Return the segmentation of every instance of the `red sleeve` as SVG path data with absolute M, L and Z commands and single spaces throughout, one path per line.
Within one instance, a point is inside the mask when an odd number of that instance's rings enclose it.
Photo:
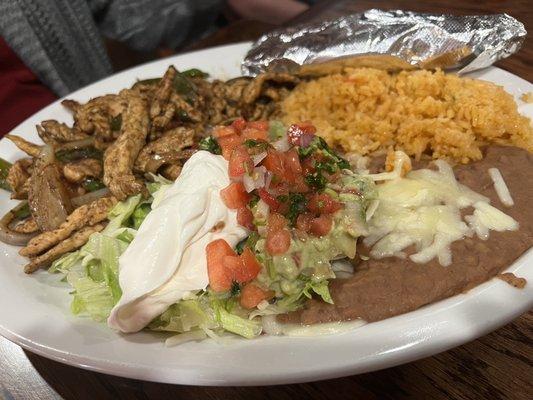
M 57 96 L 43 84 L 38 79 L 29 68 L 28 69 L 0 36 L 0 137 L 9 132 L 15 127 L 27 118 L 57 99 Z

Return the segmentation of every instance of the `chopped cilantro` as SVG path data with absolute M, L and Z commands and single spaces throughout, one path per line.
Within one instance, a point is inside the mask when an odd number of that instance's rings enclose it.
M 221 148 L 218 142 L 214 137 L 210 136 L 204 138 L 199 141 L 199 145 L 198 145 L 200 150 L 205 150 L 217 155 L 220 155 L 222 152 Z
M 258 202 L 260 198 L 257 194 L 253 193 L 251 193 L 252 198 L 251 199 L 248 204 L 250 209 L 254 207 Z
M 237 296 L 240 294 L 241 288 L 238 282 L 234 281 L 233 280 L 230 292 L 231 296 Z
M 331 174 L 333 174 L 338 171 L 338 167 L 337 164 L 330 162 L 318 162 L 315 164 L 315 168 L 318 170 L 325 171 Z
M 276 200 L 280 201 L 278 202 L 284 203 L 288 201 L 289 200 L 289 196 L 287 195 L 280 195 L 276 197 Z
M 290 221 L 291 225 L 295 225 L 297 217 L 301 213 L 305 211 L 307 203 L 307 199 L 303 194 L 299 193 L 290 193 L 288 197 L 289 197 L 289 210 L 286 216 Z
M 237 243 L 237 244 L 235 248 L 236 253 L 240 255 L 244 250 L 244 248 L 246 244 L 248 238 L 246 238 Z
M 266 151 L 269 145 L 266 141 L 260 140 L 250 139 L 248 139 L 244 141 L 244 145 L 249 148 L 253 148 L 257 149 L 261 151 Z
M 349 163 L 343 158 L 336 154 L 336 152 L 330 148 L 323 138 L 316 136 L 310 144 L 306 147 L 299 147 L 299 153 L 300 157 L 305 158 L 309 156 L 317 151 L 321 152 L 322 156 L 331 163 L 334 163 L 340 169 L 345 169 L 349 168 Z
M 305 178 L 306 183 L 310 186 L 317 190 L 319 190 L 324 189 L 327 183 L 327 179 L 324 177 L 320 171 L 315 172 L 315 173 L 307 175 Z
M 239 256 L 243 252 L 245 247 L 247 247 L 253 250 L 254 250 L 256 244 L 259 239 L 259 236 L 257 232 L 251 232 L 249 236 L 238 243 L 235 248 L 236 251 Z

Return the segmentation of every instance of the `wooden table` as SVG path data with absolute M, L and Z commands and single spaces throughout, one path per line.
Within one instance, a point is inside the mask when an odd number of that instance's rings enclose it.
M 401 399 L 405 398 L 446 399 L 533 399 L 533 328 L 533 313 L 529 312 L 497 331 L 465 345 L 438 355 L 405 365 L 376 372 L 344 378 L 306 384 L 243 388 L 209 388 L 160 384 L 122 378 L 91 372 L 57 363 L 24 350 L 0 337 L 0 399 L 111 399 L 148 399 L 152 398 L 175 399 L 254 399 L 265 398 L 277 400 L 307 398 L 366 399 Z M 465 14 L 505 12 L 519 18 L 533 33 L 533 6 L 530 0 L 461 0 L 404 1 L 357 0 L 353 1 L 322 1 L 290 23 L 305 22 L 373 8 L 391 9 L 398 8 L 419 11 Z M 245 21 L 236 23 L 193 45 L 190 49 L 252 39 L 269 29 L 271 25 Z M 533 35 L 529 35 L 519 53 L 497 65 L 533 82 Z

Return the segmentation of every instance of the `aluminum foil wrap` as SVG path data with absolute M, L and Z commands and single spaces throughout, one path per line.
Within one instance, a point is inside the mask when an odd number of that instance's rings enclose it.
M 507 14 L 467 16 L 425 14 L 398 10 L 388 11 L 374 9 L 361 13 L 349 15 L 336 19 L 274 31 L 265 35 L 255 42 L 245 58 L 241 68 L 244 75 L 256 75 L 267 68 L 301 73 L 305 75 L 319 75 L 338 71 L 346 66 L 368 66 L 392 70 L 422 68 L 439 68 L 465 73 L 489 66 L 495 62 L 512 54 L 520 48 L 526 34 L 523 24 Z

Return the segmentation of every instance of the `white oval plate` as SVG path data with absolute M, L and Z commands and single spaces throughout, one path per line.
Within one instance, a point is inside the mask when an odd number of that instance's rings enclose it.
M 306 338 L 282 337 L 263 337 L 253 340 L 236 339 L 222 345 L 206 341 L 165 349 L 162 334 L 143 333 L 121 335 L 100 324 L 70 315 L 68 290 L 58 277 L 41 271 L 29 277 L 23 273 L 24 259 L 17 254 L 17 248 L 0 243 L 2 262 L 0 269 L 0 334 L 32 352 L 64 363 L 100 372 L 144 380 L 193 385 L 258 385 L 290 383 L 338 377 L 380 369 L 426 357 L 472 340 L 507 323 L 533 306 L 533 286 L 529 282 L 525 289 L 517 290 L 496 278 L 468 292 L 403 315 L 367 325 L 343 334 Z M 131 86 L 136 80 L 162 75 L 171 63 L 179 69 L 198 67 L 209 72 L 213 76 L 224 79 L 239 75 L 239 65 L 250 44 L 237 44 L 182 55 L 150 63 L 112 76 L 73 93 L 67 97 L 82 101 Z M 12 132 L 36 141 L 35 125 L 47 118 L 71 123 L 71 117 L 57 101 L 28 119 Z M 475 75 L 502 85 L 517 98 L 524 92 L 533 91 L 533 85 L 499 68 L 491 68 Z M 507 269 L 533 283 L 533 252 L 531 251 Z M 3 139 L 0 143 L 0 157 L 13 161 L 23 155 L 9 142 Z M 17 203 L 9 200 L 6 192 L 0 191 L 0 211 L 2 215 Z

